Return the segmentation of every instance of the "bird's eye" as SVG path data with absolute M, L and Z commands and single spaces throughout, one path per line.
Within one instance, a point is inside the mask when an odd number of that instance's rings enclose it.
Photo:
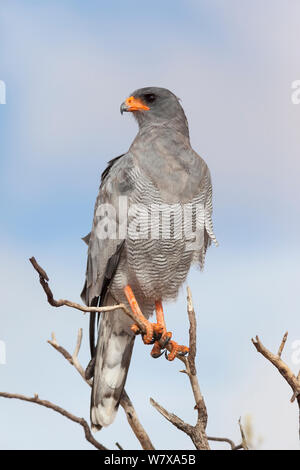
M 155 101 L 156 97 L 154 94 L 147 93 L 149 94 L 145 94 L 144 97 L 146 101 L 146 102 L 150 103 L 153 103 Z

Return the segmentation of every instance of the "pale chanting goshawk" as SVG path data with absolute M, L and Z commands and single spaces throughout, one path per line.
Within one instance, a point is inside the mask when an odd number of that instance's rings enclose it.
M 87 306 L 106 306 L 124 303 L 142 319 L 147 330 L 143 336 L 144 344 L 154 344 L 151 355 L 159 358 L 161 351 L 157 339 L 163 340 L 165 346 L 168 341 L 172 348 L 167 358 L 172 361 L 178 354 L 186 354 L 189 349 L 171 340 L 171 333 L 167 333 L 163 314 L 162 301 L 175 300 L 193 262 L 203 267 L 206 250 L 212 241 L 217 244 L 212 225 L 212 190 L 210 173 L 205 161 L 191 148 L 187 119 L 178 98 L 166 88 L 148 87 L 135 91 L 121 106 L 121 112 L 132 112 L 138 123 L 139 131 L 127 153 L 111 160 L 102 175 L 100 188 L 95 207 L 92 231 L 85 239 L 88 245 L 86 280 L 81 296 Z M 93 378 L 91 400 L 91 420 L 93 431 L 112 423 L 118 408 L 130 363 L 137 328 L 123 310 L 101 313 L 100 325 L 96 327 L 95 313 L 90 313 L 90 343 L 92 359 L 86 373 Z M 156 310 L 157 324 L 151 324 L 148 319 Z M 164 215 L 167 211 L 169 218 L 169 228 L 164 226 Z M 98 337 L 95 347 L 95 329 Z

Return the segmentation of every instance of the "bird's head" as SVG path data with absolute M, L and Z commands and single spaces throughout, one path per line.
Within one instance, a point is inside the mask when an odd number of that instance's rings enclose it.
M 168 89 L 156 87 L 145 87 L 135 91 L 122 103 L 120 109 L 122 115 L 125 112 L 132 112 L 140 127 L 146 124 L 164 124 L 174 120 L 181 120 L 187 126 L 186 117 L 177 97 L 170 91 Z

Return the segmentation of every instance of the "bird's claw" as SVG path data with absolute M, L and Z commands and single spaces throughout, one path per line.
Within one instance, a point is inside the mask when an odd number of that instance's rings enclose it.
M 144 344 L 154 344 L 155 342 L 160 340 L 163 334 L 163 327 L 160 325 L 156 323 L 152 323 L 146 320 L 145 325 L 146 332 L 142 332 L 137 324 L 132 324 L 131 329 L 135 335 L 141 334 L 143 339 Z
M 158 358 L 163 354 L 164 350 L 161 350 L 160 344 L 156 341 L 151 351 L 151 356 L 156 359 L 157 358 Z
M 181 345 L 180 345 L 174 341 L 172 341 L 168 344 L 170 344 L 172 349 L 171 350 L 168 355 L 167 349 L 165 352 L 165 358 L 169 361 L 173 361 L 176 357 L 177 356 L 184 356 L 189 352 L 189 348 L 185 346 Z
M 168 361 L 173 361 L 176 356 L 185 356 L 189 352 L 189 348 L 185 346 L 180 345 L 174 341 L 171 340 L 172 334 L 173 333 L 169 332 L 163 331 L 163 327 L 159 324 L 155 323 L 151 323 L 147 321 L 145 324 L 146 331 L 145 333 L 141 331 L 138 325 L 134 324 L 131 327 L 131 329 L 135 335 L 141 334 L 143 339 L 144 344 L 154 344 L 154 345 L 151 351 L 151 356 L 154 358 L 159 358 L 165 351 L 165 356 Z M 171 350 L 169 351 L 165 349 L 169 345 L 171 346 Z

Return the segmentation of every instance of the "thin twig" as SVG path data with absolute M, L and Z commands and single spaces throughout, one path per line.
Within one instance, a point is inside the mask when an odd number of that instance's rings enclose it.
M 47 341 L 51 346 L 64 356 L 67 361 L 73 366 L 74 366 L 86 383 L 87 382 L 90 386 L 92 385 L 92 381 L 91 380 L 87 380 L 85 376 L 85 372 L 78 360 L 78 355 L 81 343 L 82 329 L 79 329 L 77 338 L 77 342 L 75 350 L 73 356 L 64 348 L 58 344 L 56 337 L 54 332 L 52 332 L 51 337 L 52 339 Z
M 93 306 L 85 306 L 66 299 L 55 300 L 52 292 L 48 284 L 49 278 L 46 272 L 36 261 L 35 257 L 31 257 L 29 260 L 34 268 L 39 274 L 39 280 L 41 285 L 43 289 L 46 294 L 48 302 L 51 306 L 58 307 L 67 306 L 76 309 L 85 313 L 97 312 L 97 313 L 113 311 L 118 309 L 122 309 L 126 315 L 130 317 L 135 324 L 139 327 L 140 333 L 146 333 L 146 328 L 139 318 L 132 310 L 127 308 L 125 304 L 121 303 L 116 305 L 108 306 L 97 307 Z M 172 351 L 172 347 L 169 343 L 167 346 L 161 338 L 158 342 L 161 345 L 162 349 L 166 349 L 170 352 Z M 179 359 L 181 359 L 180 353 L 176 357 Z
M 189 352 L 188 359 L 190 371 L 192 375 L 196 375 L 197 373 L 195 365 L 196 351 L 196 329 L 197 329 L 195 312 L 194 309 L 192 299 L 191 291 L 189 287 L 187 287 L 187 308 L 190 326 L 189 331 Z
M 139 420 L 133 405 L 130 399 L 125 390 L 124 389 L 120 402 L 120 404 L 124 410 L 129 424 L 135 435 L 139 441 L 144 451 L 145 450 L 155 450 L 155 449 L 149 437 Z
M 192 299 L 191 291 L 188 286 L 187 290 L 187 294 L 188 314 L 190 324 L 189 335 L 189 345 L 191 353 L 189 353 L 188 359 L 186 362 L 186 368 L 187 374 L 189 378 L 196 403 L 195 408 L 198 412 L 198 419 L 196 427 L 203 428 L 201 432 L 206 430 L 208 416 L 207 415 L 207 411 L 204 399 L 201 392 L 199 382 L 196 373 L 195 359 L 196 357 L 196 334 L 197 328 L 196 317 Z
M 242 439 L 242 441 L 241 446 L 242 446 L 244 450 L 249 450 L 246 438 L 243 427 L 241 421 L 241 417 L 240 417 L 238 422 L 239 424 L 240 431 Z
M 151 398 L 150 403 L 169 421 L 179 429 L 189 435 L 196 448 L 200 450 L 208 450 L 210 449 L 205 429 L 207 424 L 207 411 L 204 399 L 201 393 L 199 383 L 196 374 L 195 360 L 196 354 L 196 318 L 191 295 L 191 289 L 187 288 L 188 314 L 190 324 L 189 335 L 189 354 L 188 358 L 182 357 L 179 359 L 186 365 L 185 373 L 188 375 L 192 389 L 195 401 L 195 409 L 197 410 L 198 416 L 197 422 L 195 426 L 186 423 L 180 418 L 174 414 L 170 413 L 164 408 Z
M 64 416 L 70 420 L 79 424 L 83 427 L 85 435 L 86 440 L 92 444 L 96 448 L 99 450 L 106 450 L 108 449 L 98 442 L 93 436 L 91 432 L 90 428 L 88 424 L 84 419 L 85 418 L 80 418 L 72 414 L 59 406 L 54 404 L 47 400 L 41 400 L 38 395 L 34 395 L 34 397 L 29 397 L 19 394 L 15 394 L 3 392 L 0 392 L 0 397 L 12 399 L 16 399 L 20 400 L 34 403 L 45 407 L 51 409 L 60 414 Z
M 186 434 L 191 435 L 193 426 L 189 425 L 191 424 L 186 423 L 180 418 L 174 414 L 173 413 L 169 413 L 166 409 L 159 404 L 152 398 L 150 398 L 150 402 L 153 407 L 163 416 L 170 422 L 180 430 L 186 433 Z
M 35 257 L 31 257 L 29 260 L 33 266 L 36 271 L 38 272 L 39 276 L 40 283 L 43 289 L 46 294 L 48 302 L 51 306 L 56 307 L 60 307 L 65 306 L 73 308 L 81 311 L 85 313 L 96 312 L 102 312 L 113 311 L 119 309 L 123 309 L 125 313 L 129 316 L 135 321 L 136 319 L 134 315 L 128 310 L 124 304 L 109 306 L 99 307 L 85 306 L 66 299 L 55 300 L 52 291 L 49 286 L 49 278 L 47 274 L 43 268 L 37 263 Z M 139 327 L 143 325 L 138 325 Z
M 258 352 L 262 354 L 265 358 L 275 366 L 279 372 L 290 386 L 293 392 L 291 402 L 297 400 L 299 411 L 299 440 L 300 438 L 300 372 L 297 377 L 295 375 L 286 363 L 281 359 L 281 355 L 287 338 L 287 331 L 283 338 L 280 346 L 277 355 L 276 355 L 271 352 L 263 345 L 258 336 L 255 337 L 255 341 L 252 337 L 252 342 Z
M 281 357 L 285 344 L 287 340 L 288 334 L 288 333 L 287 331 L 284 335 L 281 343 L 277 354 L 279 358 Z
M 195 358 L 196 360 L 196 334 L 197 328 L 195 311 L 193 305 L 192 297 L 190 288 L 188 286 L 187 291 L 187 309 L 190 327 L 189 330 L 189 353 L 188 357 L 178 357 L 185 365 L 186 369 L 179 372 L 185 373 L 189 378 L 195 401 L 195 408 L 198 414 L 198 418 L 195 426 L 190 425 L 174 414 L 169 412 L 152 398 L 150 400 L 151 405 L 163 416 L 170 422 L 180 430 L 186 433 L 191 439 L 198 450 L 209 450 L 210 448 L 208 441 L 215 441 L 226 442 L 230 444 L 232 450 L 237 450 L 243 447 L 241 445 L 237 446 L 229 439 L 225 438 L 209 437 L 206 435 L 207 417 L 207 411 L 204 399 L 201 393 L 198 379 L 196 373 Z
M 294 393 L 297 397 L 300 392 L 300 382 L 295 375 L 291 370 L 287 364 L 283 361 L 279 355 L 276 355 L 269 351 L 261 342 L 258 336 L 254 339 L 256 340 L 252 339 L 252 343 L 253 343 L 257 351 L 260 353 L 275 366 L 280 373 L 285 379 L 292 389 Z

